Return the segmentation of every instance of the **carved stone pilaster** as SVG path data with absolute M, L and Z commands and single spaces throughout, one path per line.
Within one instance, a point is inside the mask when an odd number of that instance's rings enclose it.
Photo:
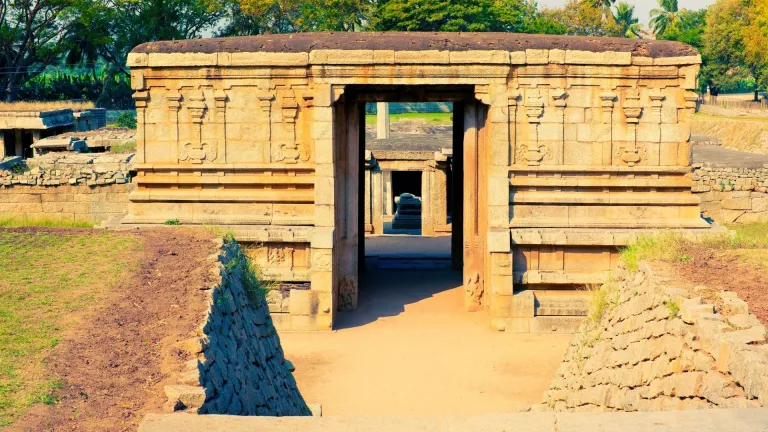
M 516 164 L 516 153 L 518 144 L 517 135 L 517 120 L 518 108 L 521 95 L 516 89 L 510 89 L 508 93 L 508 108 L 510 131 L 510 140 L 511 163 Z
M 208 110 L 203 91 L 194 92 L 188 97 L 189 103 L 185 106 L 189 112 L 192 119 L 193 136 L 191 141 L 184 143 L 181 147 L 180 161 L 188 161 L 197 164 L 205 162 L 212 162 L 216 160 L 218 155 L 218 149 L 216 145 L 202 141 L 202 128 L 203 120 Z
M 265 132 L 263 152 L 263 161 L 267 162 L 270 161 L 271 155 L 271 135 L 272 125 L 271 118 L 272 102 L 275 96 L 271 93 L 266 92 L 256 95 L 259 100 L 259 105 L 264 115 L 264 120 L 261 129 Z
M 179 162 L 179 113 L 181 109 L 181 104 L 182 96 L 179 92 L 174 94 L 170 94 L 166 96 L 166 100 L 169 111 L 170 111 L 173 124 L 172 130 L 174 135 L 172 138 L 173 145 L 171 149 L 171 160 L 175 162 Z
M 214 96 L 216 112 L 216 124 L 218 140 L 218 163 L 226 163 L 226 107 L 227 95 L 225 91 L 221 90 L 215 92 Z

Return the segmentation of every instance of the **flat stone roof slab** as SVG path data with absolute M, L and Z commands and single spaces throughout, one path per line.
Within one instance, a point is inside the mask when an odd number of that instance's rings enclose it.
M 406 51 L 496 51 L 563 50 L 598 52 L 620 52 L 653 58 L 699 56 L 698 51 L 689 45 L 676 42 L 642 40 L 622 38 L 611 38 L 505 33 L 396 32 L 322 32 L 267 35 L 151 42 L 142 44 L 133 49 L 131 53 L 228 53 L 251 52 L 286 53 L 306 53 L 319 50 L 383 50 Z

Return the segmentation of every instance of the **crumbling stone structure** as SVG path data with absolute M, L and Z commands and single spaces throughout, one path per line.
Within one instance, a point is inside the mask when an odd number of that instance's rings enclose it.
M 637 234 L 658 229 L 708 229 L 699 215 L 699 200 L 691 194 L 690 126 L 697 98 L 695 91 L 700 58 L 695 48 L 672 42 L 507 34 L 341 33 L 280 35 L 148 43 L 139 46 L 128 56 L 138 117 L 135 189 L 125 223 L 152 224 L 178 218 L 182 223 L 228 225 L 240 241 L 257 241 L 265 251 L 257 262 L 266 270 L 279 267 L 282 281 L 309 282 L 311 288 L 290 291 L 290 315 L 280 321 L 284 327 L 299 330 L 331 330 L 336 310 L 356 308 L 365 212 L 361 177 L 365 159 L 361 146 L 365 103 L 382 101 L 452 102 L 454 107 L 454 173 L 461 188 L 455 188 L 452 231 L 454 264 L 463 269 L 468 310 L 487 309 L 494 328 L 539 332 L 535 296 L 517 297 L 520 291 L 569 287 L 601 281 L 617 262 L 617 248 Z
M 31 146 L 43 138 L 69 131 L 86 131 L 106 126 L 106 110 L 94 108 L 81 110 L 66 109 L 43 109 L 39 110 L 19 109 L 6 109 L 0 110 L 0 161 L 7 156 L 19 156 L 26 159 L 33 157 L 34 153 Z

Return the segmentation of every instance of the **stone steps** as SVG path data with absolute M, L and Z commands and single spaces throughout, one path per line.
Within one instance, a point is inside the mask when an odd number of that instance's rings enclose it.
M 536 295 L 535 312 L 535 316 L 587 316 L 589 307 L 589 295 L 584 295 L 565 294 L 563 295 Z
M 645 412 L 565 413 L 533 412 L 479 415 L 468 417 L 421 418 L 391 417 L 247 417 L 239 416 L 178 414 L 148 414 L 138 428 L 138 432 L 161 432 L 174 431 L 197 432 L 248 432 L 252 431 L 293 432 L 407 432 L 413 431 L 490 432 L 514 431 L 519 432 L 569 432 L 606 431 L 639 432 L 643 431 L 666 432 L 690 431 L 707 432 L 737 431 L 744 432 L 764 432 L 768 427 L 768 408 L 748 409 L 716 409 L 680 411 Z

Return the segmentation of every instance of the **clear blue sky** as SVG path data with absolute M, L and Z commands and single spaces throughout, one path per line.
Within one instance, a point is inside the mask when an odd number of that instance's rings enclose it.
M 635 5 L 635 14 L 639 19 L 641 24 L 647 27 L 649 20 L 649 14 L 651 10 L 658 7 L 658 4 L 656 0 L 623 0 L 632 5 Z M 707 7 L 716 1 L 714 0 L 679 0 L 679 8 L 695 10 Z M 567 3 L 568 0 L 538 0 L 539 7 L 560 7 Z

